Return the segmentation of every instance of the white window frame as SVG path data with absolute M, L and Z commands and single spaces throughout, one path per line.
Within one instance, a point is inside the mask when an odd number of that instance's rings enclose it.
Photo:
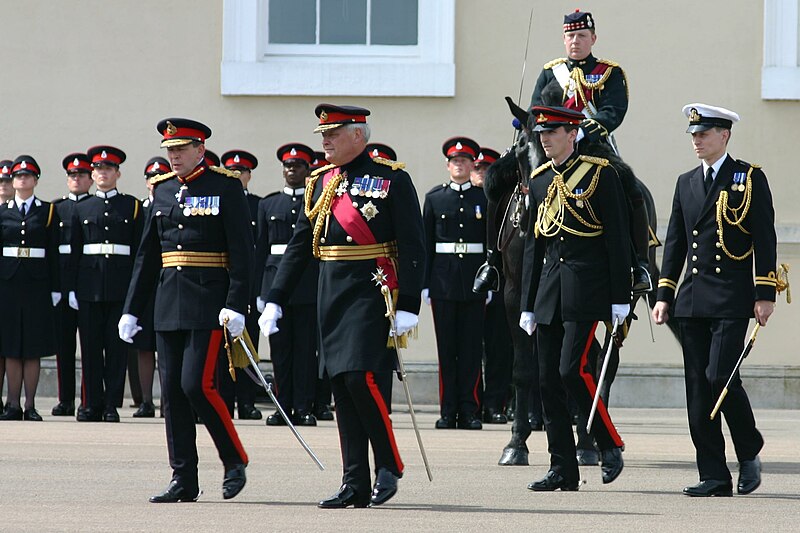
M 769 100 L 800 100 L 800 43 L 799 39 L 800 27 L 800 0 L 764 0 L 764 53 L 762 69 L 761 90 L 762 99 Z
M 418 11 L 418 45 L 412 46 L 305 45 L 286 55 L 277 53 L 286 45 L 267 47 L 264 41 L 267 31 L 258 31 L 266 25 L 265 2 L 258 0 L 223 0 L 223 54 L 221 68 L 221 91 L 222 95 L 412 96 L 451 97 L 455 95 L 455 0 L 420 0 Z

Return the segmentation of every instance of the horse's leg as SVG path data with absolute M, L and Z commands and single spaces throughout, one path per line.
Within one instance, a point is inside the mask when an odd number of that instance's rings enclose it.
M 512 435 L 510 440 L 504 449 L 498 464 L 503 465 L 527 466 L 529 452 L 526 441 L 531 432 L 530 420 L 526 415 L 529 411 L 529 399 L 534 377 L 533 367 L 537 365 L 533 350 L 533 339 L 517 327 L 520 333 L 512 332 L 514 348 L 513 382 L 515 393 L 515 417 L 511 429 Z

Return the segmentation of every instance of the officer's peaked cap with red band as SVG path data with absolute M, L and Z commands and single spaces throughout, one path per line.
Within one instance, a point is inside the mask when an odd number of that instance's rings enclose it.
M 197 121 L 184 118 L 168 118 L 160 121 L 157 126 L 157 130 L 162 134 L 163 138 L 161 144 L 161 148 L 180 146 L 194 142 L 204 143 L 211 135 L 211 129 L 207 126 Z
M 397 155 L 394 149 L 389 146 L 385 144 L 379 143 L 371 143 L 366 146 L 366 149 L 369 153 L 370 157 L 374 158 L 379 157 L 390 160 L 397 161 Z
M 91 173 L 93 167 L 92 166 L 91 161 L 87 154 L 81 153 L 71 153 L 62 159 L 62 166 L 67 173 L 67 174 L 78 173 Z
M 565 33 L 573 31 L 577 31 L 585 29 L 594 30 L 595 28 L 595 22 L 591 12 L 583 12 L 577 9 L 575 11 L 564 16 L 563 29 Z
M 325 153 L 321 151 L 314 151 L 314 157 L 310 164 L 310 169 L 314 170 L 330 164 L 325 157 Z
M 364 108 L 353 106 L 337 106 L 330 104 L 319 104 L 315 109 L 315 113 L 319 120 L 318 126 L 314 129 L 314 133 L 319 133 L 340 127 L 347 124 L 366 123 L 367 121 L 366 117 L 370 115 L 370 111 Z
M 212 166 L 219 167 L 221 163 L 220 157 L 216 155 L 213 151 L 206 149 L 204 155 L 204 161 L 207 166 Z
M 144 177 L 149 178 L 158 175 L 167 173 L 171 171 L 171 166 L 165 158 L 158 156 L 156 156 L 149 159 L 146 164 L 144 171 Z
M 276 157 L 280 162 L 285 163 L 292 161 L 301 161 L 310 166 L 316 158 L 314 150 L 306 145 L 299 143 L 288 143 L 278 148 L 276 152 Z M 324 159 L 324 152 L 323 155 L 323 161 Z
M 484 164 L 488 165 L 494 163 L 501 156 L 498 152 L 490 148 L 484 147 L 480 147 L 480 151 L 478 156 L 475 162 L 476 165 L 480 164 Z
M 232 150 L 224 153 L 221 157 L 221 162 L 224 167 L 228 169 L 239 170 L 254 170 L 258 165 L 258 159 L 252 154 L 243 150 Z
M 562 107 L 533 106 L 530 112 L 531 118 L 535 125 L 532 131 L 539 131 L 554 130 L 561 126 L 577 126 L 586 118 L 583 114 L 577 111 Z
M 0 163 L 0 180 L 5 179 L 13 179 L 11 174 L 13 165 L 13 161 L 9 160 L 2 160 Z
M 466 137 L 454 137 L 445 141 L 442 147 L 442 151 L 448 160 L 454 157 L 467 157 L 473 160 L 477 158 L 480 151 L 480 145 L 475 141 Z
M 126 154 L 121 150 L 115 147 L 106 145 L 93 146 L 87 150 L 87 154 L 93 166 L 98 166 L 103 164 L 108 165 L 118 166 L 126 160 Z
M 16 176 L 20 174 L 25 174 L 25 173 L 33 175 L 37 178 L 39 178 L 41 173 L 39 165 L 33 157 L 29 155 L 20 155 L 12 162 L 11 172 L 12 176 Z

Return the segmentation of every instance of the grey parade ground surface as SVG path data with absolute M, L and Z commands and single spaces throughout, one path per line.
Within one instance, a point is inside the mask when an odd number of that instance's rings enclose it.
M 222 468 L 206 430 L 199 425 L 200 483 L 204 493 L 197 503 L 149 504 L 147 498 L 165 488 L 170 478 L 163 423 L 160 419 L 133 419 L 126 401 L 119 424 L 77 423 L 74 419 L 45 416 L 45 422 L 5 422 L 0 425 L 0 531 L 82 531 L 338 531 L 688 531 L 797 531 L 800 526 L 800 410 L 755 410 L 759 426 L 765 437 L 762 486 L 751 495 L 728 498 L 690 498 L 681 494 L 682 487 L 698 482 L 684 409 L 611 409 L 626 444 L 624 473 L 611 485 L 601 485 L 600 467 L 582 467 L 581 474 L 586 481 L 577 492 L 533 493 L 525 485 L 547 473 L 546 438 L 544 432 L 534 432 L 527 442 L 532 454 L 530 467 L 499 467 L 496 463 L 510 435 L 510 425 L 485 425 L 483 431 L 433 430 L 438 410 L 433 406 L 419 406 L 418 419 L 434 477 L 432 484 L 427 480 L 407 410 L 396 404 L 393 419 L 398 443 L 406 468 L 397 496 L 382 507 L 369 509 L 317 510 L 316 501 L 337 491 L 341 477 L 341 462 L 335 422 L 321 422 L 317 428 L 300 428 L 301 433 L 327 467 L 323 473 L 314 465 L 286 427 L 266 427 L 262 421 L 235 421 L 250 460 L 247 486 L 235 500 L 223 501 L 221 494 Z M 36 398 L 43 415 L 56 400 Z M 736 485 L 737 465 L 729 443 L 729 463 Z

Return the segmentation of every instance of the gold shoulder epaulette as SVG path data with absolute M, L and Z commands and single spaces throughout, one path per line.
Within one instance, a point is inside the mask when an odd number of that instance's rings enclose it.
M 333 164 L 329 164 L 329 165 L 324 166 L 317 169 L 311 172 L 313 173 L 309 176 L 314 177 L 321 174 L 321 173 L 326 172 L 331 169 L 336 167 L 337 165 Z
M 162 182 L 172 178 L 177 175 L 175 171 L 172 171 L 167 173 L 154 176 L 149 179 L 149 182 L 152 186 Z
M 557 58 L 545 64 L 543 67 L 544 70 L 550 69 L 559 64 L 563 63 L 567 61 L 567 58 Z
M 582 161 L 590 163 L 599 165 L 604 167 L 610 165 L 609 160 L 603 158 L 591 156 L 584 155 L 580 155 L 579 158 Z
M 598 58 L 597 61 L 599 63 L 605 64 L 610 66 L 619 68 L 621 66 L 616 62 L 611 60 Z
M 223 167 L 215 166 L 209 166 L 208 168 L 212 171 L 231 178 L 236 178 L 238 179 L 240 175 L 240 171 L 234 171 L 227 169 Z
M 541 165 L 532 171 L 530 177 L 533 178 L 539 174 L 540 174 L 546 170 L 551 167 L 552 163 L 553 162 L 549 161 Z
M 392 170 L 405 169 L 405 163 L 399 162 L 384 158 L 380 157 L 373 157 L 373 161 L 379 164 L 390 166 Z
M 753 168 L 761 168 L 761 166 L 757 164 L 750 163 L 746 161 L 739 159 L 735 160 L 740 164 L 744 165 L 749 166 Z

